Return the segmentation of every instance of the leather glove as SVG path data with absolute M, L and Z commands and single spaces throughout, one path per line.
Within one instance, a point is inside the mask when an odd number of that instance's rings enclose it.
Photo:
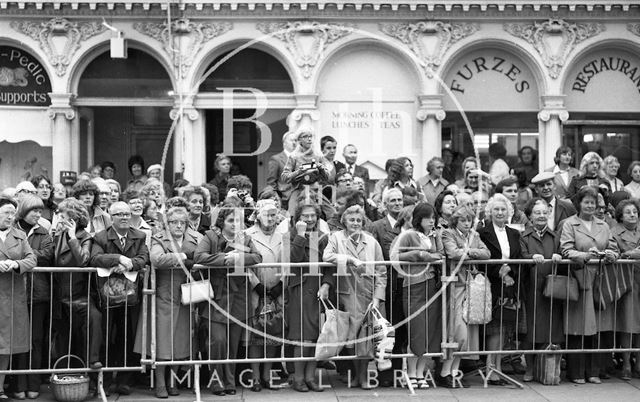
M 262 283 L 259 283 L 259 284 L 255 286 L 253 290 L 261 297 L 263 297 L 265 294 L 266 289 Z
M 283 289 L 283 285 L 281 281 L 280 281 L 273 287 L 268 291 L 268 293 L 271 297 L 271 298 L 275 300 L 276 299 L 282 294 Z

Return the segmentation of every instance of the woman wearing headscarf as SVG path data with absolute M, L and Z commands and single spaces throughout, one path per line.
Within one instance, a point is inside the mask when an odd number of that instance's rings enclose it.
M 288 325 L 287 339 L 291 341 L 305 343 L 312 345 L 316 343 L 320 332 L 320 316 L 321 310 L 319 298 L 328 299 L 330 290 L 335 289 L 335 268 L 321 268 L 317 277 L 309 276 L 310 267 L 291 267 L 291 275 L 288 280 L 288 304 L 285 312 Z M 290 229 L 291 243 L 291 253 L 290 262 L 294 263 L 303 262 L 321 262 L 324 250 L 328 242 L 329 230 L 322 232 L 319 226 L 320 207 L 315 203 L 308 203 L 303 201 L 299 203 L 292 222 L 294 226 Z M 306 392 L 310 390 L 317 392 L 322 392 L 322 388 L 315 379 L 316 361 L 303 361 L 294 363 L 295 370 L 292 388 L 299 392 Z M 293 357 L 314 357 L 315 347 L 296 344 Z
M 564 305 L 563 301 L 549 298 L 543 295 L 548 275 L 552 274 L 554 265 L 562 259 L 559 246 L 560 235 L 548 228 L 549 208 L 547 202 L 541 198 L 534 198 L 525 207 L 525 213 L 531 225 L 526 228 L 522 234 L 521 240 L 522 258 L 527 259 L 533 259 L 535 266 L 529 268 L 522 286 L 526 303 L 527 319 L 527 332 L 525 341 L 537 349 L 542 349 L 548 345 L 564 343 L 562 328 L 563 309 Z M 526 359 L 526 371 L 524 377 L 524 382 L 533 381 L 534 355 L 527 354 Z M 562 275 L 566 274 L 566 267 L 558 271 Z M 551 258 L 552 262 L 543 262 Z
M 446 274 L 451 275 L 461 262 L 466 259 L 486 260 L 490 258 L 490 252 L 474 229 L 475 211 L 468 205 L 461 205 L 456 208 L 450 218 L 450 227 L 442 230 L 442 240 L 445 253 L 450 262 Z M 466 285 L 473 275 L 479 273 L 476 266 L 463 264 L 458 271 L 457 280 L 451 288 L 450 296 L 453 300 L 453 308 L 450 312 L 449 327 L 448 333 L 452 334 L 453 341 L 457 343 L 459 351 L 479 351 L 479 325 L 470 325 L 463 320 L 464 306 L 463 302 L 467 297 Z M 449 388 L 455 387 L 453 377 L 458 371 L 461 359 L 459 356 L 444 361 L 440 375 L 442 385 Z M 477 359 L 477 357 L 468 357 L 468 359 Z
M 398 277 L 403 279 L 403 287 L 402 300 L 405 317 L 415 316 L 406 324 L 409 337 L 409 352 L 416 356 L 407 359 L 407 373 L 412 385 L 422 388 L 428 388 L 426 379 L 422 378 L 428 359 L 422 356 L 426 353 L 437 353 L 441 351 L 442 331 L 442 310 L 440 298 L 431 299 L 436 292 L 441 272 L 438 265 L 433 265 L 429 262 L 440 260 L 445 256 L 440 234 L 434 230 L 435 226 L 436 214 L 434 208 L 428 204 L 423 202 L 417 204 L 412 212 L 411 229 L 403 231 L 395 240 L 390 253 L 390 261 L 402 261 L 424 264 L 412 265 L 394 264 L 394 268 L 398 271 Z M 432 303 L 425 308 L 427 302 Z
M 27 278 L 26 287 L 31 323 L 31 342 L 32 350 L 30 354 L 21 354 L 17 366 L 19 368 L 27 368 L 38 369 L 46 367 L 46 362 L 43 366 L 43 359 L 49 356 L 50 352 L 48 346 L 49 339 L 48 332 L 50 320 L 49 311 L 52 302 L 51 293 L 51 275 L 47 273 L 31 273 Z M 53 241 L 47 230 L 38 224 L 44 207 L 43 199 L 26 194 L 19 202 L 16 217 L 15 226 L 26 234 L 27 240 L 37 259 L 37 266 L 46 267 L 52 266 L 54 254 L 54 248 Z M 41 382 L 40 374 L 18 376 L 16 391 L 23 396 L 26 390 L 28 399 L 36 399 L 39 393 Z
M 216 223 L 217 230 L 211 229 L 206 232 L 203 239 L 199 242 L 195 255 L 195 263 L 211 267 L 204 271 L 204 278 L 210 280 L 214 291 L 214 300 L 218 308 L 208 303 L 201 303 L 198 307 L 200 319 L 199 335 L 201 353 L 211 360 L 236 359 L 244 328 L 238 323 L 246 323 L 249 316 L 248 296 L 252 290 L 246 276 L 231 276 L 235 268 L 239 269 L 262 262 L 262 257 L 249 236 L 244 235 L 244 209 L 225 204 L 219 212 Z M 211 387 L 214 395 L 235 395 L 235 363 L 211 365 L 211 374 L 215 377 Z
M 166 230 L 158 233 L 153 237 L 150 253 L 151 266 L 156 272 L 156 311 L 152 312 L 156 317 L 156 360 L 169 360 L 173 361 L 189 359 L 191 355 L 191 337 L 192 321 L 190 306 L 181 304 L 181 285 L 188 282 L 185 270 L 190 271 L 194 264 L 194 253 L 202 236 L 197 232 L 189 228 L 187 210 L 182 207 L 173 207 L 168 210 L 166 216 L 168 225 Z M 155 397 L 160 398 L 166 398 L 179 395 L 178 389 L 171 385 L 167 388 L 165 366 L 159 366 L 155 371 Z M 143 355 L 151 355 L 149 343 L 142 351 L 141 326 L 142 320 L 140 320 L 135 343 L 134 351 Z M 195 280 L 199 279 L 198 275 L 194 275 Z M 175 367 L 171 367 L 171 371 L 175 371 Z M 150 342 L 150 336 L 146 339 Z
M 262 267 L 260 268 L 249 268 L 249 275 L 250 285 L 253 290 L 250 294 L 250 323 L 256 331 L 268 331 L 259 327 L 258 319 L 260 314 L 272 305 L 277 313 L 282 313 L 284 301 L 283 296 L 283 269 L 279 267 Z M 270 199 L 257 201 L 255 224 L 245 231 L 245 235 L 250 237 L 262 258 L 262 263 L 282 263 L 283 241 L 283 234 L 276 231 L 278 208 L 274 201 Z M 281 342 L 250 332 L 247 340 L 250 358 L 272 358 L 277 356 Z M 260 374 L 260 363 L 252 363 L 253 379 L 252 391 L 259 392 L 263 387 L 271 389 L 271 362 L 263 362 L 262 378 Z M 283 336 L 286 328 L 282 327 L 280 332 L 268 335 Z
M 636 263 L 631 266 L 623 266 L 623 269 L 631 269 L 632 284 L 628 292 L 623 295 L 617 303 L 616 310 L 616 329 L 620 337 L 620 346 L 624 348 L 638 347 L 640 340 L 640 264 Z M 612 232 L 620 251 L 620 257 L 624 259 L 640 260 L 640 228 L 639 224 L 640 202 L 635 198 L 634 200 L 622 200 L 616 207 L 615 216 L 618 223 L 612 227 Z M 623 357 L 622 380 L 629 381 L 633 377 L 640 378 L 640 354 L 635 352 L 635 363 L 633 369 L 631 365 L 631 353 L 624 352 Z
M 27 305 L 27 295 L 25 290 L 23 274 L 33 269 L 37 263 L 37 259 L 30 246 L 25 233 L 14 226 L 17 204 L 12 198 L 0 197 L 0 321 L 4 324 L 0 325 L 0 370 L 7 370 L 12 355 L 28 352 L 31 348 L 29 332 L 29 317 Z M 4 386 L 5 374 L 0 374 L 0 400 L 8 399 L 4 392 Z
M 368 310 L 377 307 L 384 316 L 384 309 L 385 289 L 387 282 L 387 271 L 385 265 L 374 265 L 368 262 L 384 260 L 381 247 L 371 235 L 363 230 L 365 215 L 364 209 L 356 205 L 346 209 L 341 217 L 345 229 L 332 233 L 323 254 L 323 260 L 338 265 L 337 284 L 338 301 L 350 315 L 350 324 L 347 340 L 353 342 L 347 344 L 345 348 L 352 349 L 362 323 Z M 355 378 L 351 385 L 369 389 L 367 370 L 368 360 L 362 359 L 353 362 L 355 369 Z M 346 272 L 339 272 L 344 268 Z
M 292 135 L 297 138 L 297 145 L 293 153 L 289 156 L 282 173 L 281 180 L 286 183 L 290 183 L 293 188 L 290 198 L 288 209 L 289 213 L 293 214 L 296 209 L 299 196 L 305 194 L 305 190 L 308 188 L 310 192 L 319 192 L 320 188 L 319 183 L 328 179 L 330 167 L 324 157 L 320 154 L 316 153 L 313 147 L 314 136 L 311 130 L 302 128 Z M 326 220 L 331 217 L 325 216 Z
M 595 216 L 598 197 L 598 191 L 589 185 L 579 189 L 573 200 L 578 213 L 565 220 L 562 229 L 560 243 L 563 256 L 570 259 L 575 263 L 571 268 L 580 288 L 578 301 L 569 301 L 565 311 L 565 331 L 568 349 L 595 349 L 599 345 L 599 330 L 607 330 L 602 326 L 612 321 L 613 306 L 600 311 L 597 318 L 594 303 L 593 290 L 598 264 L 587 265 L 588 261 L 601 259 L 607 263 L 613 263 L 618 258 L 619 250 L 610 229 L 606 223 Z M 600 383 L 600 370 L 603 366 L 602 356 L 596 353 L 572 353 L 567 355 L 567 378 L 578 384 L 585 384 L 585 377 L 589 383 Z

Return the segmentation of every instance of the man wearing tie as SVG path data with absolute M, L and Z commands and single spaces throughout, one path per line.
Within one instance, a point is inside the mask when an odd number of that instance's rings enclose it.
M 548 203 L 550 210 L 548 224 L 549 229 L 556 231 L 560 229 L 560 222 L 569 217 L 576 214 L 576 210 L 573 204 L 569 201 L 557 197 L 556 194 L 555 174 L 551 172 L 542 172 L 533 177 L 531 183 L 535 185 L 535 189 L 538 196 L 542 198 Z
M 142 270 L 149 262 L 149 255 L 144 232 L 132 228 L 130 224 L 131 212 L 129 205 L 123 202 L 116 202 L 110 206 L 109 211 L 112 222 L 112 226 L 96 234 L 92 248 L 90 265 L 95 267 L 112 269 L 112 273 L 136 272 Z M 131 366 L 139 366 L 139 360 L 136 362 L 133 352 L 139 310 L 137 305 L 133 306 L 128 305 L 112 308 L 108 308 L 109 314 L 103 313 L 104 325 L 108 335 L 104 340 L 108 345 L 108 366 L 114 367 Z M 107 393 L 117 392 L 121 395 L 129 395 L 131 391 L 129 383 L 131 372 L 119 372 L 114 383 L 108 384 Z M 100 280 L 98 286 L 102 288 L 104 281 Z M 141 281 L 138 274 L 136 285 Z M 104 310 L 108 307 L 103 305 Z
M 370 182 L 368 169 L 360 165 L 356 165 L 358 151 L 354 144 L 349 144 L 344 147 L 343 152 L 343 156 L 345 160 L 345 164 L 339 167 L 336 163 L 337 172 L 342 168 L 346 169 L 353 177 L 360 177 L 364 180 L 365 184 L 365 191 L 368 196 L 369 192 Z
M 283 144 L 283 151 L 272 156 L 268 162 L 268 175 L 266 181 L 267 185 L 281 193 L 281 200 L 283 208 L 287 208 L 289 198 L 292 191 L 292 187 L 290 183 L 287 183 L 281 180 L 281 176 L 287 161 L 289 157 L 294 150 L 297 142 L 295 136 L 291 136 L 292 132 L 286 132 L 283 136 L 282 140 Z

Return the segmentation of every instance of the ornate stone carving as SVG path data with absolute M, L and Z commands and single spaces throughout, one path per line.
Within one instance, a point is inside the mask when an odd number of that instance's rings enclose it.
M 192 107 L 186 107 L 181 109 L 179 108 L 172 108 L 169 115 L 171 120 L 175 120 L 179 118 L 181 115 L 186 116 L 190 119 L 188 120 L 194 121 L 198 119 L 200 115 L 199 114 L 198 110 Z
M 84 22 L 80 23 L 72 22 L 64 18 L 56 17 L 46 22 L 24 21 L 16 20 L 11 22 L 11 27 L 15 30 L 29 36 L 38 42 L 40 47 L 46 54 L 49 62 L 55 69 L 57 76 L 63 76 L 66 72 L 72 57 L 79 48 L 81 43 L 89 38 L 105 31 L 106 27 L 97 22 Z
M 638 36 L 640 36 L 640 24 L 636 23 L 631 23 L 627 24 L 627 29 L 632 33 Z
M 174 66 L 179 72 L 179 76 L 183 78 L 185 77 L 197 54 L 206 42 L 231 30 L 233 26 L 231 22 L 209 23 L 195 23 L 186 18 L 181 18 L 171 22 L 170 30 L 166 22 L 162 23 L 138 23 L 134 24 L 134 29 L 161 42 L 164 49 L 172 61 Z
M 538 119 L 544 122 L 548 122 L 553 116 L 557 116 L 558 119 L 562 122 L 568 121 L 569 115 L 568 110 L 559 109 L 544 109 L 538 113 Z
M 428 77 L 432 78 L 434 73 L 441 64 L 444 56 L 449 48 L 455 43 L 464 38 L 473 34 L 479 30 L 479 26 L 476 24 L 458 23 L 454 24 L 437 21 L 423 21 L 414 24 L 402 23 L 395 24 L 389 23 L 383 23 L 379 25 L 380 31 L 391 37 L 398 39 L 407 46 L 416 55 L 426 72 Z M 429 41 L 434 42 L 429 46 Z
M 444 110 L 440 109 L 432 109 L 422 108 L 424 109 L 419 109 L 416 115 L 416 118 L 420 121 L 425 121 L 429 118 L 432 117 L 439 121 L 443 121 L 446 117 L 446 113 Z
M 59 114 L 64 116 L 67 120 L 72 120 L 76 117 L 76 113 L 74 109 L 70 107 L 50 107 L 47 111 L 48 116 L 51 120 L 55 120 L 55 119 Z
M 586 23 L 572 24 L 560 19 L 550 19 L 542 23 L 526 24 L 518 24 L 512 23 L 504 24 L 504 30 L 514 36 L 524 39 L 528 42 L 533 45 L 540 55 L 552 78 L 556 79 L 559 75 L 569 54 L 570 54 L 577 44 L 604 31 L 605 25 L 598 23 Z
M 301 68 L 302 72 L 304 78 L 309 78 L 314 68 L 322 57 L 325 50 L 328 45 L 353 32 L 355 26 L 351 25 L 340 25 L 315 22 L 301 21 L 293 21 L 291 22 L 266 22 L 257 24 L 257 29 L 264 34 L 272 35 L 277 38 L 286 43 L 286 47 L 293 56 L 297 66 Z M 308 46 L 305 46 L 306 42 L 310 42 Z

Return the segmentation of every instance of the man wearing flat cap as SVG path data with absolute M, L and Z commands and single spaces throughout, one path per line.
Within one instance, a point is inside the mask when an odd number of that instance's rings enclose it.
M 576 210 L 573 204 L 569 200 L 558 198 L 556 194 L 555 174 L 551 172 L 542 172 L 533 177 L 531 183 L 535 185 L 535 189 L 538 196 L 544 199 L 549 205 L 550 211 L 548 223 L 548 227 L 552 230 L 558 230 L 560 222 L 569 217 L 576 214 Z

